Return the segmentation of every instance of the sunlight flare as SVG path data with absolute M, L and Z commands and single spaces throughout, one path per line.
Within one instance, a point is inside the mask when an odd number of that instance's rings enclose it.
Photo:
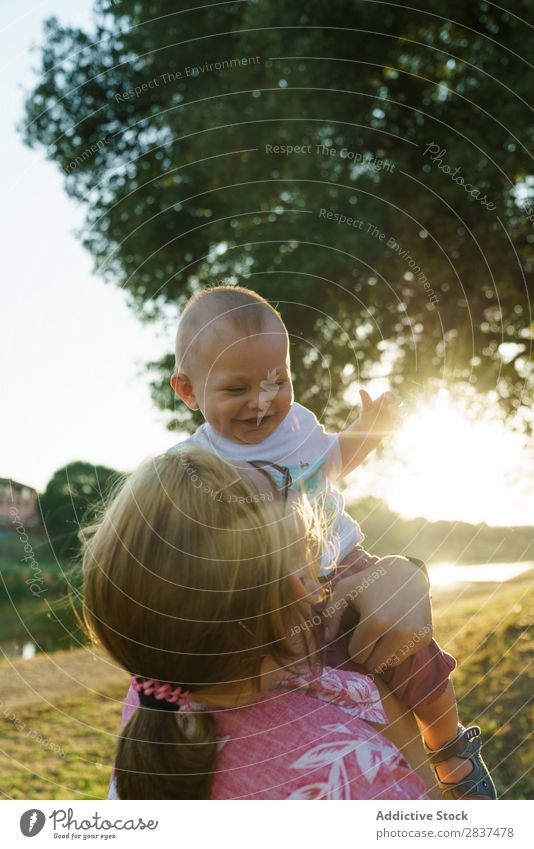
M 352 478 L 350 496 L 355 497 L 372 494 L 384 499 L 391 509 L 407 518 L 422 516 L 432 521 L 446 520 L 497 525 L 525 525 L 534 523 L 534 495 L 531 481 L 534 468 L 534 458 L 524 436 L 512 430 L 503 420 L 496 406 L 477 412 L 464 400 L 455 400 L 443 389 L 436 399 L 428 403 L 421 403 L 411 408 L 402 428 L 385 448 L 381 458 L 356 471 Z

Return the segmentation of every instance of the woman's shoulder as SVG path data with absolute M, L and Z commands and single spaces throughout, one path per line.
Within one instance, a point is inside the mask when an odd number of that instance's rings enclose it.
M 254 704 L 234 710 L 217 713 L 216 722 L 220 741 L 211 798 L 288 799 L 380 799 L 426 798 L 425 789 L 397 748 L 367 723 L 386 721 L 377 688 L 367 676 L 327 669 L 317 676 L 287 676 L 278 689 L 267 692 Z
M 302 693 L 308 696 L 339 707 L 353 716 L 377 723 L 387 723 L 387 718 L 383 708 L 380 695 L 372 676 L 327 667 L 314 669 L 302 675 L 294 674 L 289 675 L 280 682 L 279 687 L 283 690 Z

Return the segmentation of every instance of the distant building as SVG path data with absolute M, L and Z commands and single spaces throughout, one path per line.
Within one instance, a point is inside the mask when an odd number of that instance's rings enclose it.
M 13 527 L 14 521 L 19 521 L 28 527 L 34 527 L 40 524 L 39 515 L 36 508 L 36 490 L 31 487 L 8 478 L 0 478 L 0 524 L 1 528 Z M 17 512 L 13 513 L 14 508 Z

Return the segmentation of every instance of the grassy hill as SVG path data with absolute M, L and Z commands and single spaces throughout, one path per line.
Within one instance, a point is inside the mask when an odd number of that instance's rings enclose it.
M 516 579 L 503 584 L 462 585 L 446 590 L 433 592 L 435 639 L 457 657 L 458 666 L 453 675 L 459 705 L 460 717 L 464 724 L 479 724 L 484 736 L 484 756 L 494 775 L 500 796 L 511 799 L 534 799 L 534 763 L 533 750 L 534 706 L 533 702 L 534 678 L 532 623 L 534 619 L 534 569 Z

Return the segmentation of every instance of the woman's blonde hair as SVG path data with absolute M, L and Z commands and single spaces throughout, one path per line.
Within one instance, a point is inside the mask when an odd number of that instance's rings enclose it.
M 287 580 L 289 568 L 314 562 L 318 555 L 313 533 L 297 533 L 304 526 L 282 517 L 282 500 L 272 501 L 232 465 L 201 448 L 189 447 L 148 460 L 127 479 L 100 520 L 83 534 L 84 618 L 90 634 L 120 665 L 133 674 L 182 685 L 200 702 L 213 686 L 234 693 L 258 690 L 262 661 L 268 656 L 281 666 L 291 666 L 304 655 L 310 658 L 317 652 L 317 643 L 303 622 L 310 617 L 310 607 L 297 599 Z M 138 708 L 121 732 L 115 761 L 118 798 L 208 798 L 216 748 L 215 724 L 210 712 L 180 713 Z M 301 633 L 305 648 L 297 651 L 292 633 Z M 309 512 L 303 524 L 310 528 Z

